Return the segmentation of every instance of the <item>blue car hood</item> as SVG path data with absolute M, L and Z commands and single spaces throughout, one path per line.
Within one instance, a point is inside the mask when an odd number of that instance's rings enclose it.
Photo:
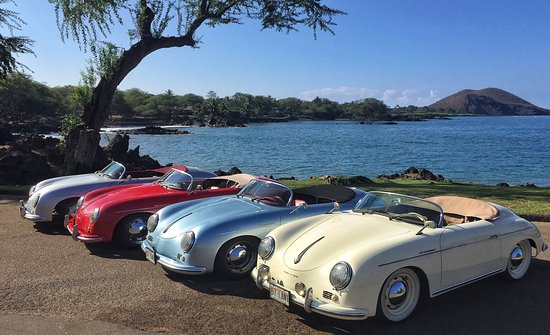
M 219 197 L 196 202 L 189 206 L 183 208 L 183 209 L 173 213 L 166 218 L 167 222 L 162 218 L 158 226 L 160 237 L 166 239 L 175 237 L 198 226 L 202 229 L 216 225 L 220 225 L 230 221 L 236 220 L 235 218 L 260 212 L 265 205 L 254 203 L 249 199 L 245 198 L 231 197 Z

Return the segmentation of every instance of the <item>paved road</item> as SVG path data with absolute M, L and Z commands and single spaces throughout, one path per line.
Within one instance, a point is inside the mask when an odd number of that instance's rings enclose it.
M 149 334 L 154 332 L 193 334 L 220 333 L 224 334 L 317 333 L 415 334 L 549 334 L 550 327 L 550 252 L 533 261 L 529 274 L 520 282 L 507 282 L 496 276 L 421 303 L 412 317 L 399 325 L 383 325 L 374 320 L 354 322 L 336 320 L 314 314 L 310 315 L 294 307 L 289 311 L 283 306 L 266 298 L 265 293 L 256 289 L 252 280 L 222 281 L 213 276 L 194 277 L 186 276 L 168 276 L 162 269 L 147 262 L 140 251 L 123 251 L 112 245 L 100 245 L 89 247 L 71 240 L 64 231 L 45 226 L 34 227 L 29 221 L 20 221 L 16 204 L 12 201 L 0 201 L 0 334 Z M 550 242 L 550 223 L 538 223 L 546 239 Z

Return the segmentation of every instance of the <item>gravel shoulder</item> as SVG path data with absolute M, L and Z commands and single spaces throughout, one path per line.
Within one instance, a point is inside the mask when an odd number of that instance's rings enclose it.
M 161 268 L 146 261 L 141 251 L 125 251 L 114 245 L 87 246 L 73 240 L 62 230 L 46 225 L 33 226 L 31 222 L 20 220 L 16 201 L 2 196 L 0 205 L 0 334 L 152 334 L 156 333 L 195 334 L 218 333 L 222 334 L 283 333 L 305 334 L 312 333 L 425 334 L 487 334 L 516 333 L 549 334 L 548 302 L 550 298 L 550 287 L 543 284 L 550 282 L 550 252 L 545 253 L 534 260 L 527 276 L 519 282 L 509 282 L 493 277 L 433 299 L 425 299 L 409 320 L 397 325 L 384 325 L 374 320 L 358 321 L 342 321 L 304 312 L 298 308 L 287 308 L 267 298 L 266 293 L 257 289 L 250 278 L 234 281 L 225 281 L 210 275 L 200 277 L 167 275 Z M 550 223 L 537 222 L 546 241 L 550 241 Z

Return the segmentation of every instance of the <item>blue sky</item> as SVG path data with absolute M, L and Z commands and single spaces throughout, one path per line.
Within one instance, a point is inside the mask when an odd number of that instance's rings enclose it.
M 388 105 L 425 105 L 463 89 L 502 88 L 544 108 L 550 107 L 550 1 L 544 0 L 460 0 L 333 0 L 325 2 L 348 13 L 336 18 L 335 36 L 320 32 L 316 40 L 308 29 L 301 27 L 300 31 L 288 34 L 260 30 L 259 22 L 249 21 L 242 25 L 222 26 L 215 28 L 200 27 L 198 34 L 203 42 L 199 49 L 181 48 L 160 50 L 150 55 L 120 85 L 121 90 L 135 87 L 154 93 L 162 93 L 169 89 L 179 94 L 192 93 L 203 95 L 213 89 L 220 97 L 242 92 L 257 95 L 270 95 L 276 98 L 294 97 L 310 100 L 318 96 L 342 102 L 371 97 L 384 100 Z M 18 0 L 15 9 L 27 23 L 19 33 L 34 39 L 36 56 L 22 56 L 18 59 L 31 68 L 34 79 L 52 86 L 77 84 L 90 55 L 80 51 L 73 41 L 61 42 L 53 8 L 46 0 Z M 120 30 L 112 40 L 122 46 L 128 46 L 128 40 Z

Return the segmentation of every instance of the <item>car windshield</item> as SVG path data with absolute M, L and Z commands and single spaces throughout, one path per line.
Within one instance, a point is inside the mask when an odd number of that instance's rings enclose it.
M 287 187 L 281 184 L 269 181 L 255 179 L 249 183 L 246 187 L 242 189 L 238 196 L 250 198 L 252 201 L 256 201 L 275 206 L 287 206 L 289 203 L 292 196 L 292 191 Z
M 440 226 L 443 215 L 441 207 L 432 202 L 419 198 L 400 194 L 385 192 L 368 192 L 356 206 L 353 211 L 365 214 L 378 214 L 386 216 L 391 220 L 398 220 L 410 223 L 422 225 L 429 221 L 433 221 L 438 226 Z
M 163 186 L 172 189 L 182 190 L 189 191 L 191 188 L 193 183 L 193 179 L 191 175 L 187 173 L 177 169 L 172 169 L 165 174 L 164 174 L 158 182 Z
M 100 171 L 96 172 L 103 176 L 113 179 L 119 179 L 122 177 L 126 170 L 124 166 L 117 162 L 113 161 Z

